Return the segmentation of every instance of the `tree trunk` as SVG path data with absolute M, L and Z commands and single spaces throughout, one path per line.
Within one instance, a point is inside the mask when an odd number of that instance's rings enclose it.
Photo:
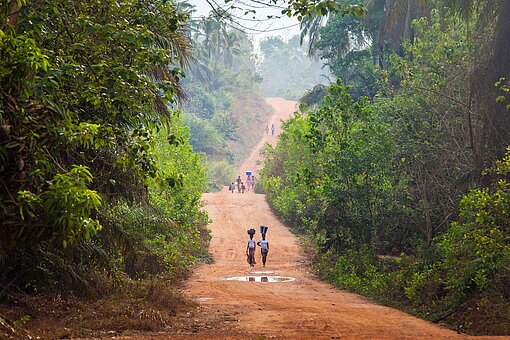
M 413 0 L 407 0 L 407 5 L 406 14 L 402 35 L 402 41 L 404 41 L 407 39 L 411 39 L 411 33 L 412 29 L 411 25 L 412 15 Z
M 422 190 L 422 197 L 424 205 L 425 228 L 425 233 L 427 242 L 427 246 L 431 244 L 433 239 L 433 229 L 430 214 L 430 206 L 427 195 L 425 186 Z
M 8 13 L 9 13 L 7 17 L 7 24 L 15 26 L 17 22 L 17 19 L 19 15 L 20 9 L 17 4 L 17 3 L 13 2 L 12 6 Z
M 485 166 L 490 166 L 495 159 L 503 158 L 505 150 L 510 144 L 510 112 L 506 107 L 510 102 L 510 97 L 502 102 L 496 102 L 496 97 L 506 94 L 499 90 L 494 84 L 502 78 L 510 82 L 510 1 L 506 0 L 500 0 L 499 15 L 495 30 L 495 34 L 492 53 L 485 68 L 487 76 L 486 77 L 484 87 L 479 89 L 485 98 L 486 117 L 484 121 L 484 127 L 485 133 L 483 146 L 487 149 L 488 153 Z

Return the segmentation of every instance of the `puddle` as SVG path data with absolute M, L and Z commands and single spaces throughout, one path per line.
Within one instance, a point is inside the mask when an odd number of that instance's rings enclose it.
M 263 274 L 267 275 L 269 274 L 276 275 L 279 273 L 276 271 L 272 271 L 268 270 L 270 271 L 251 271 L 250 274 L 257 275 Z
M 226 278 L 223 280 L 232 281 L 238 281 L 257 282 L 290 282 L 295 280 L 296 279 L 292 277 L 270 276 L 242 276 L 238 277 L 234 277 Z

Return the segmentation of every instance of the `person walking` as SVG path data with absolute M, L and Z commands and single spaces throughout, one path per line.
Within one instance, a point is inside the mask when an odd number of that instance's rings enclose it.
M 247 244 L 246 253 L 248 261 L 248 262 L 252 268 L 256 263 L 255 260 L 255 254 L 256 242 L 254 238 L 254 233 L 252 234 L 250 234 L 249 239 Z
M 229 190 L 232 192 L 230 193 L 234 193 L 235 187 L 235 186 L 234 182 L 232 182 L 229 188 Z
M 272 124 L 271 129 L 272 134 L 274 137 L 275 131 L 275 126 L 276 125 Z
M 269 127 L 267 124 L 265 130 L 266 134 L 267 136 L 269 131 Z
M 247 187 L 247 189 L 249 192 L 252 187 L 252 183 L 251 176 L 249 175 L 247 175 L 246 183 Z
M 241 191 L 241 184 L 242 180 L 240 174 L 236 180 L 236 182 L 239 194 Z
M 266 238 L 266 233 L 262 234 L 262 240 L 258 241 L 257 244 L 258 245 L 261 247 L 261 251 L 263 267 L 265 267 L 267 256 L 267 254 L 269 250 L 269 243 L 267 239 Z
M 246 188 L 243 182 L 241 182 L 241 192 L 244 194 Z

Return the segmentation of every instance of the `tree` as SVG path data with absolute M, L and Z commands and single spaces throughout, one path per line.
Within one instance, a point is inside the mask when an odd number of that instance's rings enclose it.
M 110 199 L 112 180 L 117 184 L 115 197 L 119 193 L 130 199 L 147 200 L 143 181 L 148 176 L 157 176 L 157 169 L 151 151 L 151 131 L 171 120 L 170 105 L 174 105 L 182 92 L 180 88 L 181 67 L 185 64 L 189 54 L 190 43 L 186 35 L 186 16 L 178 12 L 172 4 L 156 0 L 133 3 L 129 1 L 94 1 L 90 2 L 44 1 L 27 4 L 21 2 L 16 22 L 2 26 L 0 33 L 1 78 L 0 107 L 2 128 L 0 132 L 1 176 L 1 219 L 9 222 L 2 225 L 2 249 L 10 249 L 27 244 L 36 244 L 44 240 L 60 240 L 65 244 L 82 236 L 89 236 L 99 229 L 97 214 L 99 203 L 94 195 L 101 194 L 104 200 Z M 8 3 L 1 13 L 8 13 L 13 10 Z
M 482 130 L 475 139 L 472 146 L 476 159 L 476 172 L 479 174 L 496 159 L 502 158 L 506 147 L 510 144 L 510 119 L 508 113 L 509 98 L 505 97 L 497 84 L 504 83 L 510 78 L 510 47 L 507 40 L 510 35 L 510 24 L 507 19 L 510 14 L 510 2 L 502 0 L 471 0 L 467 1 L 451 0 L 444 5 L 452 16 L 458 15 L 466 24 L 470 34 L 474 35 L 473 39 L 480 42 L 474 52 L 478 59 L 471 77 L 472 81 L 472 94 L 467 104 L 473 112 L 478 112 L 479 117 L 482 126 Z M 486 183 L 487 179 L 482 179 L 479 175 L 477 181 Z M 473 121 L 479 118 L 477 117 L 473 117 Z M 485 39 L 480 39 L 481 35 Z

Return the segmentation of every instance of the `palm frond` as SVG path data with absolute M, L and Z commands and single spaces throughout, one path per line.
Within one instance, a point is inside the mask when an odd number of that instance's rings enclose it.
M 310 57 L 316 55 L 317 51 L 317 43 L 320 38 L 319 30 L 327 21 L 327 17 L 323 16 L 314 15 L 310 16 L 305 16 L 300 24 L 301 33 L 300 34 L 300 40 L 301 46 L 308 36 L 308 54 Z

